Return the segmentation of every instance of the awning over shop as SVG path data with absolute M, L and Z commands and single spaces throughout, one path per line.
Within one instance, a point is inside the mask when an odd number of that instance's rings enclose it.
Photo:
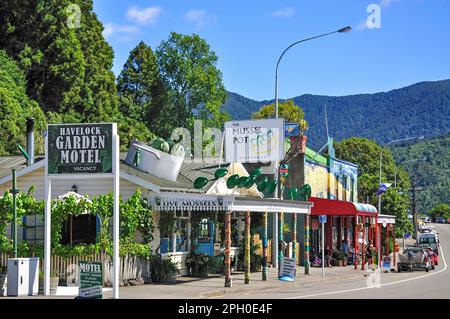
M 378 220 L 378 224 L 384 224 L 382 225 L 389 224 L 395 224 L 396 218 L 395 216 L 391 215 L 383 215 L 379 214 L 377 220 Z
M 366 216 L 375 216 L 378 214 L 377 210 L 373 205 L 336 200 L 320 198 L 312 197 L 307 200 L 315 204 L 314 205 L 311 210 L 311 215 L 317 216 L 320 215 L 351 216 L 357 216 L 355 215 Z
M 177 210 L 186 211 L 221 211 L 225 212 L 229 211 L 238 212 L 279 212 L 290 213 L 309 214 L 314 203 L 309 202 L 295 201 L 290 201 L 274 199 L 264 199 L 227 195 L 194 194 L 188 193 L 171 193 L 161 193 L 150 196 L 149 201 L 150 206 L 155 210 L 160 211 L 173 211 Z

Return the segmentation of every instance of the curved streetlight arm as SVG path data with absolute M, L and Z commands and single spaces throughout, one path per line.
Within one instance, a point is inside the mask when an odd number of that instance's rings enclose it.
M 275 115 L 277 119 L 279 115 L 278 108 L 278 71 L 280 63 L 283 57 L 288 50 L 297 44 L 311 40 L 329 35 L 336 33 L 341 33 L 348 32 L 352 29 L 350 28 L 352 27 L 348 26 L 332 32 L 325 33 L 320 35 L 307 38 L 297 41 L 288 46 L 282 53 L 279 58 L 276 65 L 275 84 Z

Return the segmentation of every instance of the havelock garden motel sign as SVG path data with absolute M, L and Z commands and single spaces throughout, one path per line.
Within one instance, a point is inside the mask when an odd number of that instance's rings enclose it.
M 50 293 L 50 265 L 51 243 L 51 190 L 52 180 L 59 179 L 108 178 L 113 178 L 113 193 L 114 197 L 113 214 L 113 264 L 114 268 L 113 279 L 113 298 L 119 298 L 119 148 L 119 140 L 116 123 L 100 123 L 98 124 L 60 124 L 48 125 L 45 140 L 45 235 L 44 262 L 44 293 L 47 297 Z

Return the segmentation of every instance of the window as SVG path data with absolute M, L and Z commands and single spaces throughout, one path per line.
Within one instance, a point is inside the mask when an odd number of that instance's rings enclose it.
M 44 245 L 44 221 L 43 216 L 39 215 L 29 215 L 23 217 L 23 240 L 30 244 L 35 245 Z
M 355 202 L 354 193 L 354 187 L 355 182 L 353 178 L 351 178 L 350 181 L 350 200 L 351 202 Z
M 335 196 L 336 200 L 339 200 L 339 176 L 336 175 L 335 178 Z
M 343 176 L 342 179 L 342 200 L 347 201 L 347 188 L 348 186 L 347 181 L 348 177 L 347 176 Z
M 176 214 L 176 251 L 179 252 L 183 252 L 188 250 L 188 238 L 187 234 L 189 218 L 189 215 L 187 211 L 177 211 Z

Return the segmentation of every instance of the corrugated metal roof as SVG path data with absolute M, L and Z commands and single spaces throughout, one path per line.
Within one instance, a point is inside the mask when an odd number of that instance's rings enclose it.
M 127 173 L 131 174 L 158 186 L 163 190 L 170 191 L 184 191 L 204 193 L 208 189 L 209 189 L 214 182 L 213 180 L 215 172 L 219 167 L 219 163 L 202 163 L 184 162 L 179 173 L 177 181 L 172 181 L 160 178 L 137 169 L 127 164 L 122 159 L 121 164 L 122 168 L 126 168 Z M 193 185 L 194 182 L 197 177 L 205 177 L 211 180 L 202 190 L 196 190 Z M 222 162 L 221 167 L 226 168 L 230 165 Z
M 0 178 L 2 178 L 6 176 L 11 175 L 11 171 L 14 167 L 18 170 L 22 169 L 26 167 L 26 159 L 22 156 L 0 156 Z M 43 157 L 38 157 L 34 159 L 36 163 L 37 162 L 43 159 Z
M 163 190 L 169 191 L 185 191 L 203 193 L 210 188 L 214 181 L 211 181 L 201 190 L 196 190 L 193 185 L 195 179 L 201 176 L 205 177 L 211 180 L 215 178 L 214 173 L 219 167 L 219 163 L 213 162 L 203 163 L 185 162 L 183 164 L 180 173 L 178 176 L 177 181 L 172 181 L 160 178 L 142 171 L 136 169 L 128 164 L 124 163 L 127 153 L 120 153 L 121 163 L 121 167 L 126 170 L 128 174 L 138 177 L 158 186 Z M 0 179 L 11 174 L 11 169 L 15 167 L 18 171 L 26 167 L 26 160 L 21 156 L 4 156 L 0 158 Z M 230 165 L 222 162 L 221 167 L 227 168 Z M 41 156 L 36 158 L 36 162 L 45 159 Z
M 327 158 L 311 149 L 307 147 L 306 150 L 306 156 L 307 158 L 320 164 L 326 166 L 328 165 L 327 160 Z

